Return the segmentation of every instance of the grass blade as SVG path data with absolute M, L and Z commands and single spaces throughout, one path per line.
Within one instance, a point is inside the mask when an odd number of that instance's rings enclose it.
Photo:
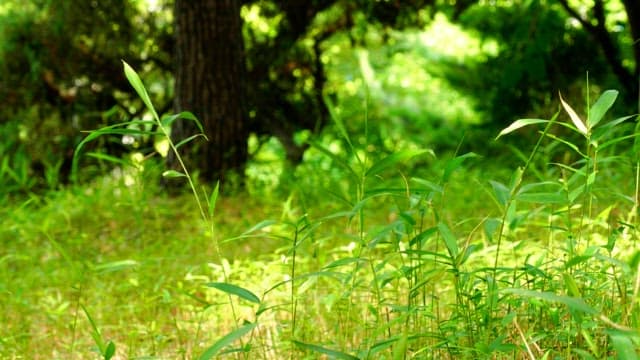
M 366 171 L 365 176 L 374 176 L 378 174 L 386 169 L 411 158 L 417 156 L 427 153 L 432 152 L 432 151 L 425 149 L 421 149 L 417 150 L 405 150 L 394 153 L 386 157 L 374 164 Z
M 617 353 L 617 359 L 622 360 L 637 360 L 638 356 L 636 351 L 636 347 L 630 337 L 626 334 L 618 332 L 609 333 L 613 347 Z
M 330 357 L 330 358 L 348 360 L 359 360 L 359 358 L 355 356 L 348 354 L 335 350 L 330 349 L 317 345 L 305 343 L 299 341 L 293 340 L 293 343 L 297 346 L 303 349 L 308 350 L 326 355 Z
M 571 107 L 569 104 L 564 101 L 561 95 L 560 96 L 560 100 L 563 107 L 568 114 L 571 120 L 576 127 L 578 131 L 582 134 L 586 136 L 588 132 L 588 130 L 585 124 L 584 123 L 577 114 Z
M 519 119 L 514 122 L 506 128 L 505 128 L 496 136 L 495 140 L 516 130 L 529 125 L 542 123 L 546 123 L 550 120 L 536 119 Z
M 466 159 L 470 158 L 479 157 L 479 155 L 472 152 L 470 152 L 463 155 L 458 156 L 450 160 L 446 163 L 442 180 L 443 180 L 443 183 L 447 183 L 452 175 L 462 164 Z
M 457 240 L 449 228 L 445 223 L 440 222 L 437 226 L 439 232 L 443 238 L 448 251 L 450 256 L 453 262 L 457 258 L 459 250 L 458 249 Z
M 262 301 L 254 294 L 250 291 L 246 289 L 229 283 L 212 282 L 205 285 L 208 287 L 212 287 L 232 295 L 235 295 L 241 298 L 254 303 L 258 304 Z
M 133 68 L 128 64 L 124 61 L 123 61 L 125 75 L 132 86 L 136 91 L 139 96 L 142 100 L 145 105 L 153 115 L 155 119 L 159 119 L 158 115 L 143 84 L 140 78 Z
M 251 331 L 255 328 L 257 324 L 253 323 L 248 323 L 238 328 L 221 338 L 204 352 L 198 359 L 201 360 L 207 360 L 211 359 L 227 346 L 234 342 Z
M 588 120 L 590 129 L 599 123 L 602 119 L 605 113 L 609 110 L 616 100 L 618 94 L 618 90 L 608 90 L 601 94 L 601 95 L 593 106 L 591 107 Z
M 572 310 L 577 310 L 589 314 L 596 314 L 599 312 L 585 303 L 583 299 L 569 296 L 558 295 L 551 292 L 540 292 L 517 288 L 508 288 L 501 291 L 524 297 L 541 299 L 542 300 L 552 302 L 558 302 L 568 306 Z

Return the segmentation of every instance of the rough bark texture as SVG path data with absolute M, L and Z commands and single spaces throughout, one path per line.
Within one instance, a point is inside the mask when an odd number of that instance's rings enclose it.
M 208 143 L 200 140 L 188 146 L 189 152 L 185 158 L 188 166 L 198 169 L 203 179 L 208 180 L 224 179 L 230 172 L 235 172 L 242 176 L 247 157 L 247 144 L 248 132 L 245 111 L 245 91 L 246 69 L 241 28 L 240 7 L 238 0 L 175 0 L 176 67 L 175 80 L 175 101 L 174 105 L 176 112 L 189 111 L 195 114 L 203 125 L 205 134 L 209 139 Z M 174 139 L 178 141 L 194 134 L 197 130 L 191 122 L 179 121 L 174 124 L 172 131 Z

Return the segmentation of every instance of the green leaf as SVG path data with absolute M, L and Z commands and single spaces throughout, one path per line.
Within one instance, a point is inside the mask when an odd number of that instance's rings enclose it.
M 80 304 L 81 307 L 87 318 L 88 319 L 92 329 L 91 335 L 101 354 L 105 354 L 106 349 L 102 335 L 96 324 L 86 308 L 83 304 Z
M 203 353 L 199 356 L 198 360 L 207 360 L 211 359 L 215 356 L 222 350 L 229 345 L 242 337 L 253 330 L 258 324 L 252 323 L 248 323 L 238 328 L 221 338 L 217 341 Z
M 609 335 L 611 339 L 613 347 L 617 353 L 617 359 L 622 360 L 637 360 L 638 358 L 636 347 L 631 339 L 630 335 L 620 332 L 611 332 Z
M 430 181 L 424 179 L 418 178 L 412 178 L 411 180 L 419 185 L 421 185 L 437 193 L 442 194 L 444 191 L 443 187 Z
M 497 200 L 501 206 L 506 206 L 507 203 L 510 197 L 510 191 L 507 187 L 507 186 L 501 183 L 496 181 L 491 180 L 489 181 L 492 187 Z
M 177 114 L 164 115 L 161 120 L 161 124 L 166 128 L 170 126 L 175 120 L 180 119 L 189 120 L 194 122 L 198 128 L 201 133 L 205 133 L 202 125 L 196 116 L 192 112 L 184 111 Z
M 604 115 L 611 107 L 614 103 L 618 95 L 618 91 L 614 90 L 607 90 L 599 97 L 595 104 L 591 107 L 588 120 L 590 129 L 592 128 L 600 122 Z
M 211 194 L 208 201 L 208 207 L 209 215 L 212 219 L 213 218 L 218 197 L 219 193 L 219 181 L 218 181 Z
M 197 134 L 190 136 L 182 140 L 175 145 L 176 150 L 185 144 L 190 142 L 195 139 L 199 137 L 203 137 L 206 139 L 208 138 L 203 134 Z
M 495 139 L 496 140 L 502 136 L 510 133 L 516 130 L 529 125 L 549 122 L 548 120 L 538 119 L 519 119 L 514 122 L 500 132 Z
M 112 341 L 108 341 L 105 351 L 103 355 L 104 359 L 106 360 L 110 360 L 115 354 L 116 349 L 115 345 Z
M 335 123 L 339 133 L 346 140 L 352 151 L 354 150 L 352 143 L 342 119 L 335 109 L 335 106 L 331 100 L 330 97 L 325 94 L 324 93 L 323 98 L 330 116 Z
M 579 132 L 586 136 L 588 132 L 588 130 L 585 124 L 584 123 L 577 114 L 571 107 L 569 104 L 564 101 L 561 95 L 560 96 L 560 100 L 563 107 L 568 114 L 571 120 Z
M 452 261 L 455 261 L 458 255 L 458 249 L 457 240 L 449 228 L 445 223 L 440 222 L 437 225 L 438 230 L 444 241 Z
M 569 296 L 558 295 L 550 292 L 541 292 L 517 288 L 508 288 L 501 291 L 504 292 L 524 297 L 535 298 L 550 302 L 556 302 L 564 304 L 572 310 L 577 310 L 585 313 L 594 315 L 598 313 L 598 311 L 586 304 L 583 299 Z
M 263 229 L 268 227 L 274 224 L 276 224 L 276 221 L 272 220 L 263 220 L 249 229 L 245 231 L 242 235 L 247 235 Z
M 212 287 L 232 295 L 234 295 L 251 302 L 259 304 L 261 300 L 257 296 L 250 291 L 246 289 L 229 283 L 212 282 L 205 285 L 208 287 Z
M 185 177 L 187 176 L 183 173 L 175 170 L 167 170 L 162 173 L 162 176 L 168 178 L 172 178 Z
M 417 156 L 427 153 L 432 152 L 431 150 L 421 149 L 415 150 L 405 150 L 394 153 L 388 156 L 374 164 L 366 171 L 365 176 L 369 177 L 374 176 L 386 169 L 411 158 Z
M 567 199 L 565 194 L 558 192 L 542 192 L 538 193 L 525 193 L 519 194 L 515 197 L 518 201 L 534 203 L 547 204 L 559 204 L 567 202 Z
M 365 260 L 361 258 L 351 257 L 347 257 L 345 258 L 341 258 L 332 262 L 329 264 L 323 267 L 323 269 L 329 269 L 337 267 L 339 267 L 359 262 L 364 262 Z
M 142 82 L 140 78 L 133 68 L 124 61 L 123 62 L 125 75 L 130 83 L 151 113 L 155 119 L 159 121 L 159 117 Z
M 131 165 L 131 162 L 128 161 L 123 159 L 106 154 L 94 152 L 90 152 L 86 155 L 100 160 L 104 160 L 110 162 L 122 165 Z
M 479 157 L 479 155 L 475 153 L 471 152 L 460 156 L 458 156 L 448 161 L 445 166 L 443 177 L 442 179 L 443 183 L 447 183 L 454 171 L 458 169 L 466 159 L 477 157 Z
M 105 273 L 117 271 L 124 270 L 136 267 L 140 264 L 136 260 L 127 260 L 114 261 L 100 264 L 93 267 L 93 271 Z
M 330 349 L 317 345 L 305 343 L 295 340 L 291 340 L 295 345 L 303 349 L 312 351 L 323 354 L 335 359 L 352 360 L 359 360 L 359 358 L 355 356 L 348 354 L 335 350 Z

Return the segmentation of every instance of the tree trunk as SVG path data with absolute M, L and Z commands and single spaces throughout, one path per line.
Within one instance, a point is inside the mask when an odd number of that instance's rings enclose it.
M 174 105 L 176 112 L 189 111 L 195 114 L 203 125 L 205 134 L 209 140 L 205 142 L 196 140 L 181 149 L 187 166 L 194 170 L 198 170 L 203 180 L 211 181 L 218 179 L 222 182 L 230 172 L 236 173 L 242 178 L 247 157 L 247 147 L 248 131 L 245 110 L 245 91 L 246 71 L 239 0 L 175 0 L 175 21 L 176 53 L 175 100 Z M 197 129 L 191 121 L 178 120 L 171 130 L 175 142 L 197 133 Z M 170 165 L 175 165 L 175 159 L 169 158 Z

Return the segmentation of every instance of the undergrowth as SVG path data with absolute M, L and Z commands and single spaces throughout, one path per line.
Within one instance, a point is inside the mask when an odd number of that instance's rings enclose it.
M 161 171 L 151 160 L 143 162 L 117 160 L 120 170 L 94 183 L 36 198 L 2 215 L 0 238 L 5 250 L 0 259 L 0 295 L 5 308 L 0 331 L 0 354 L 4 358 L 131 358 L 348 359 L 601 359 L 605 358 L 636 359 L 640 340 L 638 222 L 638 132 L 631 117 L 609 120 L 606 115 L 618 94 L 607 90 L 581 117 L 561 98 L 562 109 L 551 119 L 520 119 L 500 133 L 501 138 L 523 127 L 541 126 L 538 142 L 515 150 L 523 165 L 511 172 L 496 165 L 471 166 L 483 160 L 474 153 L 457 154 L 449 159 L 437 159 L 429 149 L 406 149 L 384 156 L 366 151 L 366 146 L 353 143 L 337 113 L 330 114 L 347 147 L 341 153 L 312 141 L 309 154 L 329 160 L 334 176 L 318 176 L 324 169 L 300 167 L 285 200 L 256 194 L 218 198 L 217 186 L 201 186 L 186 171 L 164 171 L 164 176 L 185 178 L 194 196 L 168 197 L 155 184 Z M 197 121 L 190 113 L 159 118 L 135 72 L 129 68 L 126 74 L 155 118 L 150 133 L 166 136 L 165 126 L 181 117 Z M 131 134 L 141 130 L 122 124 L 93 132 L 86 141 L 99 136 Z M 549 148 L 565 148 L 567 162 L 538 160 Z M 430 164 L 430 169 L 412 169 L 417 160 Z M 179 144 L 171 144 L 179 158 Z

